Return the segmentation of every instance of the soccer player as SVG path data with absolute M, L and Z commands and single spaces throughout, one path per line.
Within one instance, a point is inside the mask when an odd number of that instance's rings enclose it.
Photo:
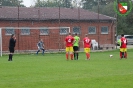
M 16 38 L 14 34 L 12 34 L 10 39 L 9 42 L 9 50 L 10 52 L 8 61 L 12 61 L 12 59 L 13 55 L 16 42 Z
M 39 54 L 37 53 L 41 51 L 39 50 L 42 50 L 42 54 L 44 55 L 44 50 L 45 52 L 44 45 L 43 39 L 39 39 L 41 40 L 37 43 L 38 50 L 36 54 Z
M 91 39 L 88 38 L 88 34 L 85 34 L 85 38 L 83 40 L 84 52 L 85 50 L 87 60 L 90 60 L 90 53 L 91 43 Z
M 69 33 L 69 34 L 65 39 L 66 51 L 66 58 L 68 61 L 69 57 L 69 53 L 72 61 L 73 59 L 73 45 L 74 39 L 71 35 L 71 33 Z
M 78 52 L 79 48 L 79 43 L 80 39 L 77 35 L 77 33 L 75 33 L 74 42 L 73 46 L 74 54 L 74 60 L 78 60 L 78 54 L 79 56 Z
M 120 59 L 125 58 L 126 60 L 127 56 L 127 40 L 124 36 L 124 34 L 122 34 L 121 37 L 120 42 L 121 40 L 120 49 Z

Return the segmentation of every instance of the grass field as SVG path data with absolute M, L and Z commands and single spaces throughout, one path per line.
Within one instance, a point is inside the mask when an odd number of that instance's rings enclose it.
M 70 61 L 72 60 L 66 61 L 65 56 L 65 54 L 45 54 L 43 57 L 40 53 L 40 55 L 14 55 L 13 61 L 11 62 L 7 61 L 8 56 L 6 56 L 0 57 L 0 88 L 133 88 L 133 55 L 132 49 L 128 51 L 128 59 L 124 59 L 120 60 L 119 57 L 119 50 L 103 52 L 92 52 L 91 55 L 91 60 L 85 60 L 85 55 L 84 53 L 80 53 L 79 59 L 77 62 L 76 60 Z M 110 54 L 114 54 L 112 58 L 109 57 Z

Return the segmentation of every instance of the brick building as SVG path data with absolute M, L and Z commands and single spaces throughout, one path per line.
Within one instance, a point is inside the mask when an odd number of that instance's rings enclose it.
M 17 38 L 16 49 L 17 50 L 35 50 L 37 49 L 36 45 L 40 37 L 41 38 L 44 40 L 44 41 L 46 49 L 64 49 L 64 45 L 63 43 L 64 39 L 68 32 L 68 28 L 64 28 L 66 27 L 70 27 L 70 31 L 73 33 L 71 34 L 78 33 L 81 39 L 81 43 L 80 44 L 82 49 L 82 40 L 84 36 L 84 34 L 88 33 L 90 38 L 90 39 L 94 39 L 99 42 L 99 45 L 106 44 L 114 44 L 115 38 L 115 23 L 114 25 L 115 18 L 107 16 L 93 12 L 87 10 L 76 8 L 57 8 L 59 7 L 53 8 L 48 8 L 44 7 L 40 8 L 34 7 L 29 8 L 23 7 L 1 7 L 0 10 L 0 27 L 2 27 L 2 39 L 3 51 L 7 51 L 8 49 L 8 44 L 10 36 L 13 33 L 15 33 Z M 49 27 L 62 27 L 59 29 L 49 29 Z M 20 30 L 14 28 L 17 27 L 21 28 Z M 36 29 L 32 30 L 33 27 L 36 27 Z

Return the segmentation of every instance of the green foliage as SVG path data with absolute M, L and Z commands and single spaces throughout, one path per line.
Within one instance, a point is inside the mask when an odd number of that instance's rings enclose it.
M 63 7 L 69 8 L 73 5 L 71 5 L 71 0 L 46 0 L 48 1 L 42 0 L 44 1 L 37 0 L 39 1 L 35 2 L 35 6 L 38 7 L 60 7 L 58 6 Z
M 115 12 L 113 7 L 114 3 L 112 2 L 110 3 L 103 8 L 102 10 L 102 14 L 104 14 L 108 16 L 114 17 L 115 16 Z
M 1 6 L 18 6 L 18 5 L 22 7 L 24 7 L 23 3 L 22 5 L 23 1 L 24 0 L 1 0 L 0 3 Z
M 114 17 L 116 13 L 115 12 L 113 6 L 114 5 L 113 2 L 111 2 L 107 5 L 99 5 L 99 13 L 102 14 L 109 16 Z M 94 6 L 92 9 L 92 11 L 98 12 L 98 6 Z
M 35 7 L 58 7 L 59 6 L 58 2 L 54 2 L 46 1 L 40 1 L 35 3 Z
M 85 61 L 85 53 L 79 53 L 79 59 L 80 60 L 76 61 L 77 60 L 71 61 L 72 60 L 66 61 L 65 56 L 65 54 L 45 54 L 43 57 L 40 53 L 37 57 L 37 55 L 14 55 L 13 61 L 11 62 L 7 61 L 8 57 L 9 56 L 6 56 L 0 57 L 0 88 L 128 88 L 126 87 L 132 88 L 133 87 L 132 83 L 133 79 L 133 72 L 132 68 L 133 66 L 132 61 L 133 63 L 132 54 L 132 50 L 129 50 L 128 54 L 128 58 L 126 61 L 125 59 L 119 60 L 119 50 L 114 50 L 116 51 L 103 52 L 99 52 L 91 53 L 91 60 L 87 61 L 86 59 Z M 112 58 L 109 57 L 110 54 L 114 54 Z
M 98 3 L 100 3 L 98 4 L 102 6 L 107 5 L 114 1 L 115 0 L 81 0 L 81 1 L 83 4 L 83 8 L 86 9 L 90 9 L 91 10 L 93 8 L 97 7 Z M 103 8 L 104 8 L 104 7 L 103 6 Z
M 118 18 L 118 22 L 117 26 L 118 34 L 123 34 L 121 33 L 133 35 L 133 30 L 132 32 L 133 28 L 133 24 L 132 26 L 133 22 L 133 10 L 131 13 L 126 16 L 119 16 L 118 14 L 117 20 Z
M 94 7 L 92 6 L 97 6 L 98 2 L 97 4 L 97 1 L 93 0 L 82 0 L 83 3 L 84 1 L 83 5 L 83 9 L 92 9 Z

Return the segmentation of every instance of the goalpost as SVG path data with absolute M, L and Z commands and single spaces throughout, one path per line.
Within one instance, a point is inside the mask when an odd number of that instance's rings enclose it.
M 0 56 L 2 56 L 2 29 L 0 27 Z
M 36 45 L 39 40 L 39 38 L 42 38 L 44 41 L 45 45 L 47 49 L 55 49 L 55 48 L 59 49 L 60 47 L 60 45 L 64 39 L 63 39 L 70 31 L 70 27 L 0 27 L 0 56 L 2 56 L 3 51 L 9 52 L 8 49 L 9 39 L 11 34 L 5 35 L 7 34 L 1 34 L 3 33 L 7 33 L 5 32 L 7 31 L 2 29 L 6 29 L 10 30 L 13 29 L 15 34 L 17 38 L 17 44 L 15 48 L 15 51 L 23 52 L 24 51 L 28 52 L 29 51 L 35 51 L 37 49 L 36 46 Z M 24 34 L 22 33 L 29 32 L 29 31 L 24 30 L 26 29 L 30 30 L 30 33 Z M 55 43 L 55 44 L 53 47 L 53 43 Z M 4 42 L 2 42 L 3 40 L 4 38 Z M 51 47 L 48 46 L 51 45 Z M 5 48 L 6 46 L 6 50 Z

